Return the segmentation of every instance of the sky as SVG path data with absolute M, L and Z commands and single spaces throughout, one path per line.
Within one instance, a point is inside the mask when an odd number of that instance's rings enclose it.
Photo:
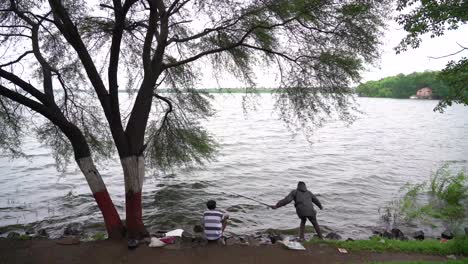
M 383 53 L 378 67 L 368 67 L 367 71 L 363 73 L 363 81 L 378 80 L 388 76 L 396 75 L 400 73 L 407 74 L 414 72 L 419 72 L 427 70 L 442 70 L 450 60 L 458 60 L 464 56 L 468 58 L 468 51 L 463 52 L 446 58 L 434 59 L 429 57 L 439 57 L 453 53 L 461 49 L 457 42 L 463 46 L 468 47 L 468 26 L 466 25 L 454 31 L 446 31 L 445 35 L 431 39 L 429 35 L 423 37 L 423 41 L 421 45 L 418 49 L 410 49 L 400 54 L 396 54 L 393 48 L 397 46 L 400 41 L 406 36 L 406 33 L 397 23 L 393 22 L 388 27 L 384 39 L 382 49 Z
M 415 49 L 410 49 L 397 55 L 394 49 L 407 34 L 395 21 L 389 21 L 387 30 L 385 31 L 381 49 L 382 54 L 380 60 L 376 66 L 367 65 L 365 70 L 362 74 L 362 82 L 373 80 L 379 80 L 386 77 L 396 75 L 401 73 L 408 74 L 415 72 L 442 70 L 450 60 L 458 60 L 464 56 L 468 58 L 468 50 L 453 56 L 437 59 L 429 58 L 432 57 L 439 57 L 453 53 L 461 49 L 456 42 L 468 48 L 468 25 L 463 26 L 456 30 L 450 31 L 446 31 L 443 36 L 432 38 L 428 35 L 422 37 L 423 41 L 419 48 Z M 247 87 L 241 83 L 233 77 L 224 75 L 218 80 L 206 73 L 213 71 L 209 65 L 205 65 L 203 70 L 205 74 L 201 79 L 199 86 L 205 88 L 221 87 L 226 88 Z M 257 80 L 258 87 L 277 87 L 277 76 L 276 66 L 271 69 L 267 69 L 267 72 L 257 72 L 259 77 Z M 350 84 L 354 86 L 359 84 Z

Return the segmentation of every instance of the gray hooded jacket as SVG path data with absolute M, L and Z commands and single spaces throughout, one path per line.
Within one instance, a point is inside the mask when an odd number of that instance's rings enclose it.
M 276 207 L 280 207 L 288 204 L 293 201 L 295 202 L 296 212 L 299 218 L 311 216 L 316 216 L 316 212 L 314 208 L 313 204 L 316 204 L 322 210 L 322 206 L 320 202 L 314 194 L 307 190 L 305 183 L 299 182 L 296 190 L 291 191 L 285 198 L 279 201 L 276 205 Z

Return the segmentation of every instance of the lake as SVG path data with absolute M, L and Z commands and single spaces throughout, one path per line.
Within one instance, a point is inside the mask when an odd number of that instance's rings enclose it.
M 148 172 L 143 189 L 144 220 L 150 230 L 164 230 L 181 227 L 191 230 L 194 224 L 200 224 L 200 217 L 208 199 L 217 199 L 218 207 L 230 212 L 231 222 L 228 231 L 240 234 L 245 234 L 269 228 L 283 229 L 296 228 L 300 224 L 292 204 L 274 211 L 251 200 L 240 197 L 236 194 L 248 196 L 273 205 L 295 188 L 298 181 L 304 181 L 312 192 L 317 193 L 325 209 L 318 212 L 318 222 L 328 230 L 334 230 L 344 237 L 365 238 L 371 234 L 371 229 L 379 225 L 379 208 L 398 196 L 400 188 L 407 183 L 416 183 L 429 179 L 432 173 L 447 161 L 453 162 L 457 168 L 468 167 L 468 107 L 458 106 L 449 107 L 443 115 L 432 111 L 438 101 L 367 98 L 358 98 L 359 107 L 363 114 L 350 126 L 335 121 L 318 130 L 307 140 L 303 133 L 292 134 L 272 111 L 271 94 L 263 94 L 258 97 L 258 109 L 243 115 L 241 94 L 216 94 L 214 104 L 218 113 L 204 124 L 219 142 L 220 150 L 216 160 L 201 168 L 179 169 L 169 172 Z M 0 157 L 0 226 L 31 224 L 35 229 L 44 228 L 53 236 L 60 236 L 65 226 L 72 222 L 81 222 L 91 230 L 104 230 L 100 213 L 84 178 L 75 164 L 71 164 L 65 173 L 58 173 L 49 150 L 32 138 L 28 138 L 24 143 L 24 149 L 30 158 L 11 160 L 6 157 Z M 124 196 L 123 175 L 118 158 L 102 163 L 98 166 L 110 193 L 122 217 L 124 217 Z M 404 226 L 404 231 L 422 229 L 436 236 L 441 228 Z

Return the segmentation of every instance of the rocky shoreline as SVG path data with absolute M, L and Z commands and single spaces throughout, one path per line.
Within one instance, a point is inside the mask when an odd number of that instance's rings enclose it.
M 286 239 L 293 241 L 297 240 L 298 228 L 285 230 L 270 229 L 259 231 L 252 234 L 242 235 L 226 232 L 223 244 L 230 246 L 235 245 L 255 246 L 276 244 L 279 241 Z M 102 240 L 106 239 L 105 233 L 98 232 L 93 234 L 87 233 L 83 224 L 77 223 L 71 223 L 65 227 L 62 236 L 58 238 L 58 241 L 64 241 L 65 244 L 75 244 L 81 241 L 87 241 Z M 184 231 L 181 237 L 177 237 L 168 247 L 173 248 L 182 248 L 203 246 L 209 243 L 202 237 L 199 228 L 195 227 L 193 231 Z M 372 234 L 370 237 L 376 236 L 387 239 L 408 240 L 423 240 L 427 238 L 422 230 L 409 235 L 405 234 L 398 228 L 394 228 L 390 230 L 372 230 Z M 27 229 L 22 233 L 13 231 L 6 234 L 0 234 L 9 239 L 19 240 L 46 239 L 50 238 L 47 230 L 43 229 L 34 230 L 32 229 Z M 150 233 L 150 237 L 140 240 L 138 244 L 149 244 L 151 237 L 162 238 L 168 230 L 157 230 Z M 356 239 L 350 238 L 344 238 L 336 232 L 331 231 L 326 233 L 325 239 L 332 240 L 342 240 L 353 241 Z M 448 240 L 453 239 L 454 235 L 450 230 L 446 230 L 435 239 L 444 239 Z M 306 241 L 315 238 L 312 227 L 306 227 Z M 468 228 L 465 228 L 465 232 L 468 236 Z

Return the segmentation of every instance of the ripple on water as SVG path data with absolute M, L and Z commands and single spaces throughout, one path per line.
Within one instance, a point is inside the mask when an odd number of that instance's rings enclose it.
M 215 96 L 216 104 L 223 107 L 212 120 L 204 121 L 208 128 L 220 142 L 220 153 L 216 160 L 203 168 L 176 169 L 170 173 L 147 176 L 143 191 L 144 222 L 152 229 L 190 228 L 195 224 L 199 224 L 208 199 L 216 200 L 219 208 L 230 212 L 232 224 L 229 228 L 229 232 L 242 233 L 272 228 L 283 229 L 297 228 L 299 222 L 292 204 L 274 211 L 253 201 L 237 196 L 233 192 L 248 196 L 269 204 L 274 204 L 294 188 L 299 180 L 305 181 L 313 192 L 317 193 L 325 209 L 317 213 L 321 224 L 345 236 L 358 237 L 367 236 L 371 227 L 379 224 L 378 208 L 394 198 L 405 183 L 426 180 L 445 161 L 456 161 L 462 167 L 468 165 L 468 142 L 465 137 L 468 133 L 468 108 L 456 107 L 448 109 L 444 115 L 433 113 L 434 101 L 420 101 L 358 98 L 361 108 L 368 113 L 348 127 L 337 122 L 316 131 L 309 144 L 300 132 L 294 138 L 276 116 L 268 111 L 273 106 L 269 94 L 257 98 L 264 106 L 246 118 L 242 115 L 241 98 L 236 96 L 222 97 Z M 101 216 L 83 176 L 74 164 L 63 174 L 55 172 L 54 162 L 47 150 L 31 137 L 23 145 L 31 154 L 28 159 L 12 160 L 0 156 L 0 226 L 31 223 L 36 227 L 47 228 L 49 233 L 60 235 L 66 225 L 72 222 L 80 222 L 91 228 L 103 228 Z M 125 197 L 120 162 L 116 159 L 98 166 L 119 213 L 124 217 Z

